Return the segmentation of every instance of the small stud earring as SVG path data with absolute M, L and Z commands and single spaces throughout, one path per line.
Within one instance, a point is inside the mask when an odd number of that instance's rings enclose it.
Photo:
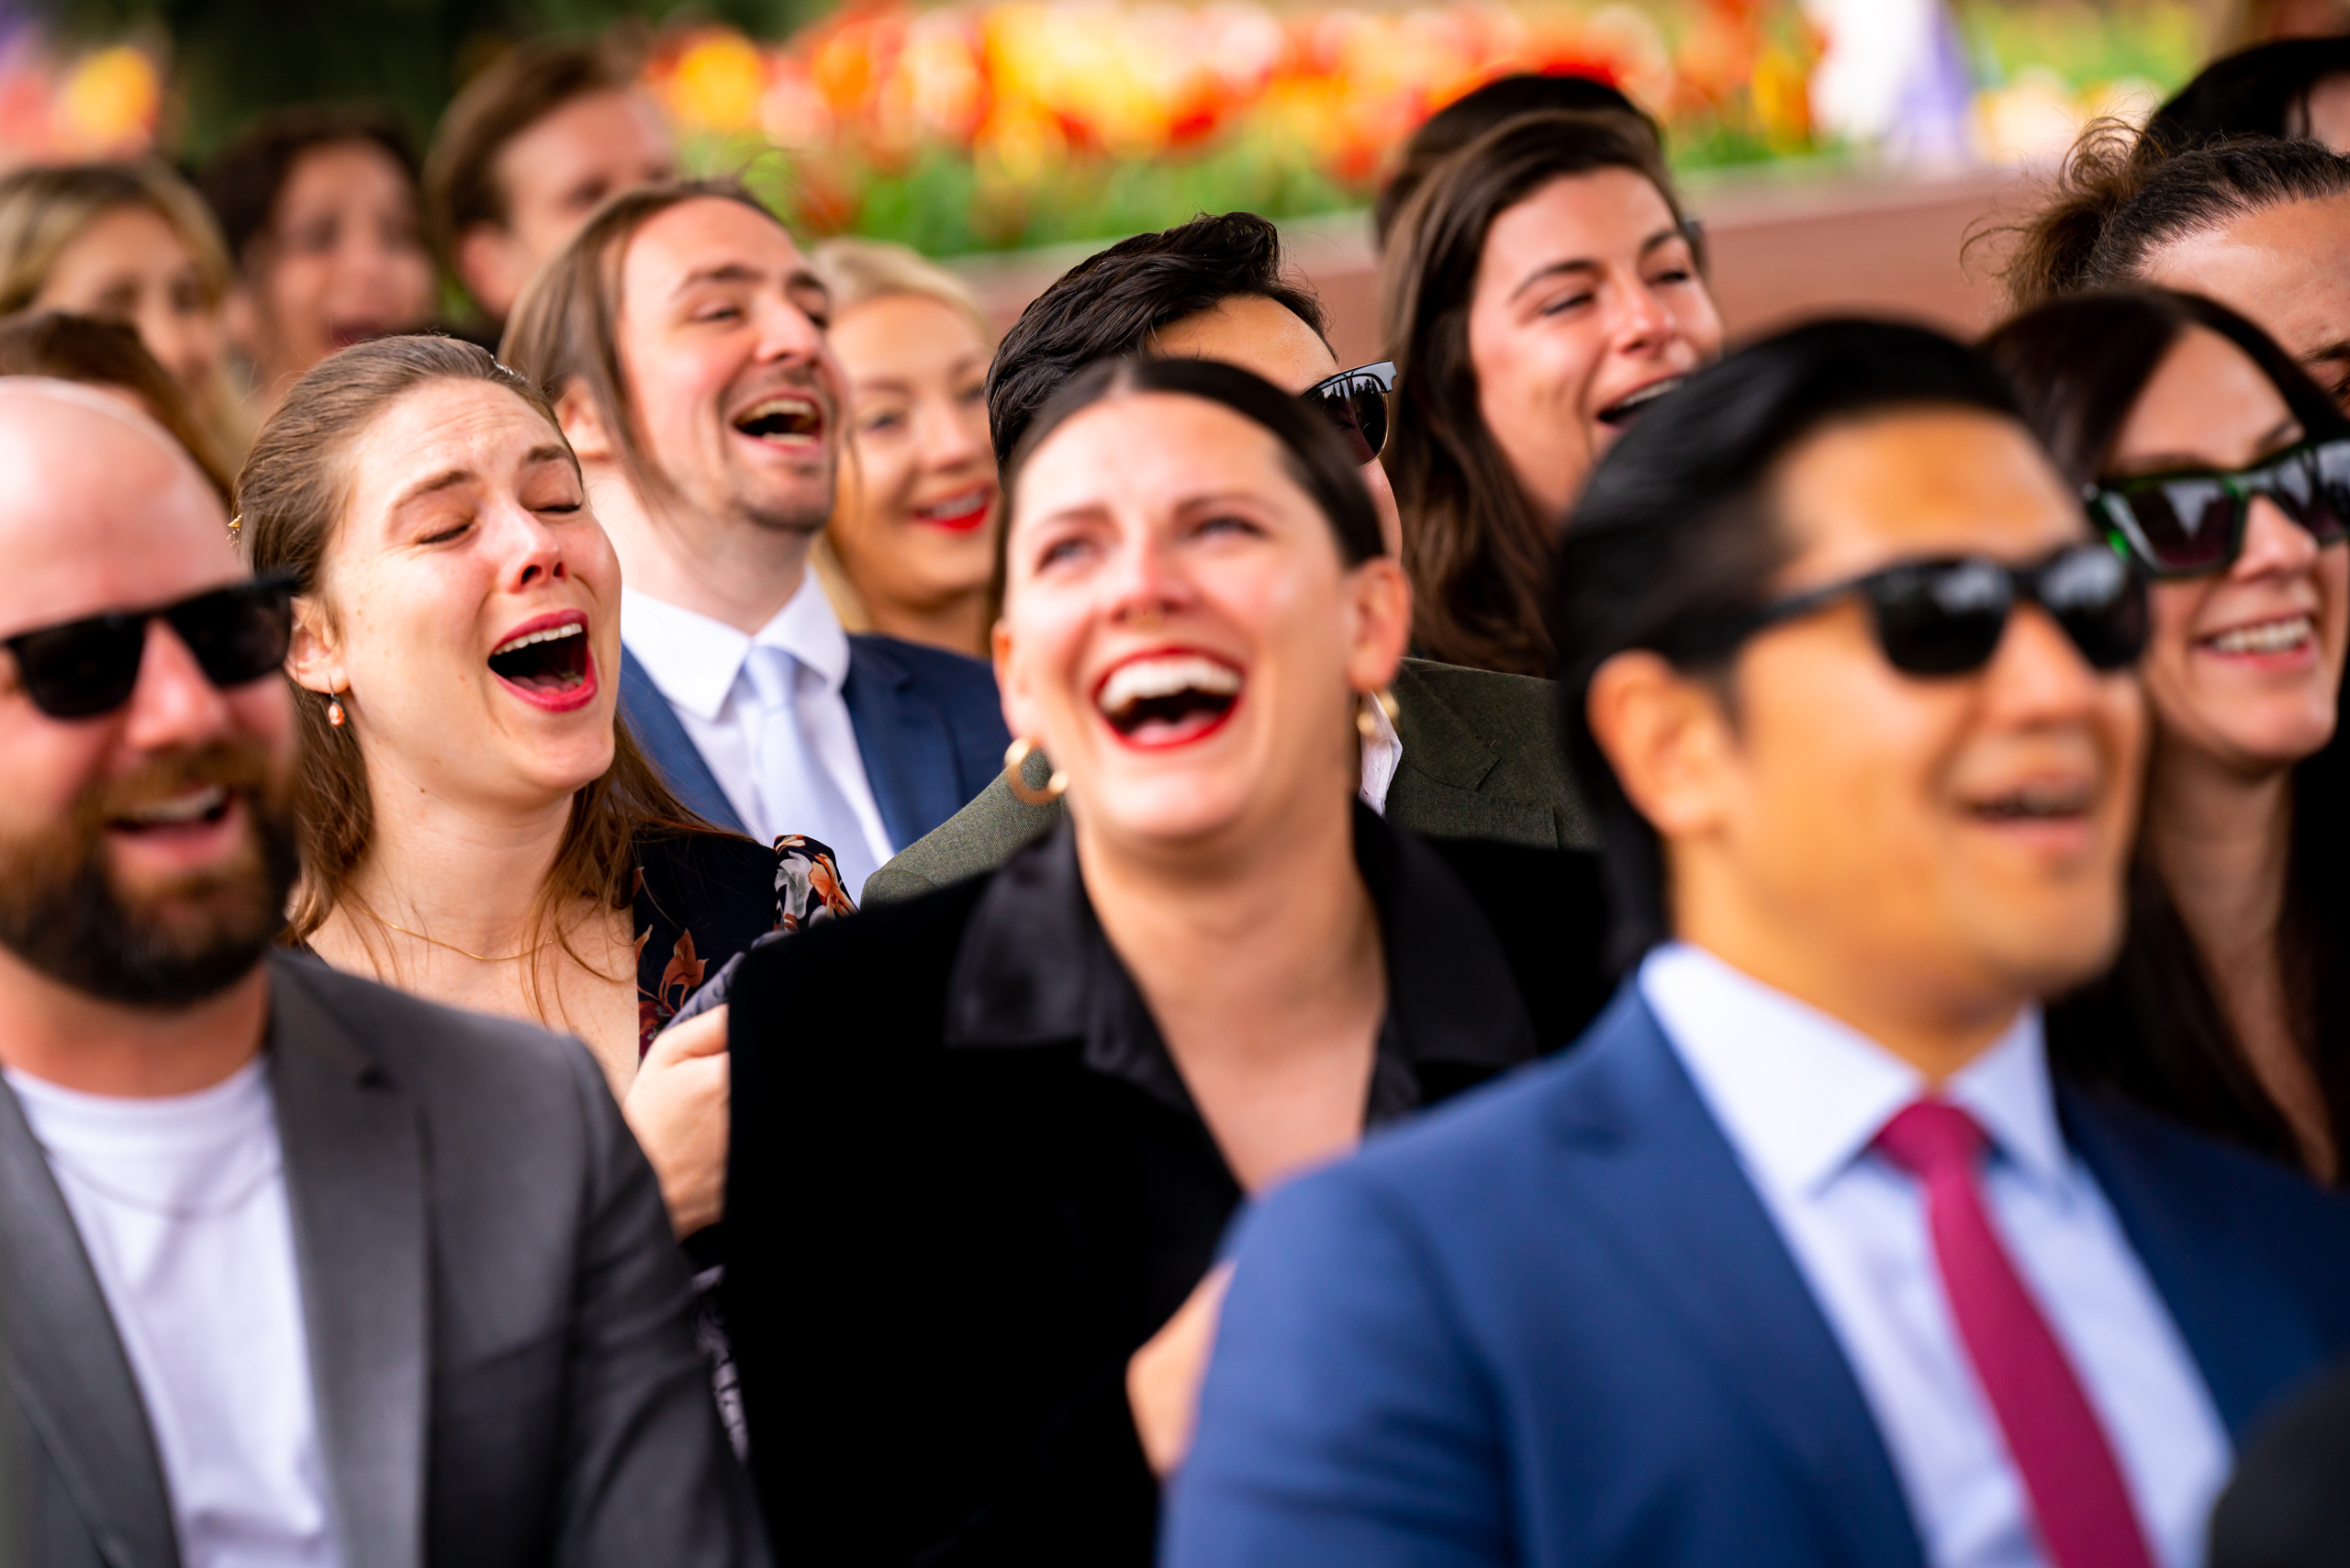
M 346 722 L 347 715 L 338 698 L 330 698 L 327 714 L 330 724 L 335 727 L 342 727 Z

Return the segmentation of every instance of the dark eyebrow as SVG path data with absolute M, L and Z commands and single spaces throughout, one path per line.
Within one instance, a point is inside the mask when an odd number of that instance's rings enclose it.
M 396 512 L 411 503 L 429 495 L 472 481 L 476 476 L 470 469 L 455 468 L 419 482 L 400 493 L 394 500 L 389 510 Z
M 1518 284 L 1508 297 L 1513 301 L 1528 289 L 1550 278 L 1570 273 L 1595 273 L 1601 270 L 1601 263 L 1590 258 L 1574 258 L 1552 263 L 1536 270 Z M 1637 252 L 1638 259 L 1645 260 L 1660 247 L 1675 240 L 1686 241 L 1687 235 L 1678 227 L 1667 227 L 1651 234 L 1642 241 Z
M 764 280 L 764 275 L 759 270 L 742 263 L 727 263 L 689 272 L 672 288 L 671 295 L 673 298 L 698 286 L 713 283 L 757 283 Z
M 2301 356 L 2301 363 L 2350 358 L 2350 339 L 2340 340 L 2311 352 Z

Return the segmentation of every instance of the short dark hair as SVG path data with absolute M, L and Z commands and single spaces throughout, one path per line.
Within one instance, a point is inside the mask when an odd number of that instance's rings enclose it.
M 2017 241 L 2001 273 L 2012 308 L 2026 308 L 2065 293 L 2129 282 L 2142 276 L 2152 255 L 2163 247 L 2271 207 L 2350 193 L 2350 161 L 2315 141 L 2241 137 L 2167 154 L 2158 139 L 2141 136 L 2121 122 L 2107 120 L 2089 125 L 2070 151 L 2046 206 L 2021 225 L 1990 228 L 1968 241 L 2008 232 Z
M 1925 407 L 1975 409 L 2023 423 L 2021 412 L 2003 375 L 1982 353 L 1924 326 L 1854 319 L 1818 320 L 1758 342 L 1702 370 L 1653 408 L 1606 454 L 1586 487 L 1559 550 L 1550 633 L 1557 651 L 1563 740 L 1571 769 L 1596 810 L 1611 914 L 1610 957 L 1626 969 L 1671 933 L 1662 840 L 1626 795 L 1588 723 L 1588 693 L 1600 665 L 1626 650 L 1650 649 L 1693 674 L 1721 668 L 1733 652 L 1723 633 L 1765 603 L 1772 580 L 1793 553 L 1768 497 L 1773 477 L 1788 454 L 1827 424 Z
M 1193 397 L 1221 406 L 1267 431 L 1281 447 L 1283 465 L 1327 521 L 1343 564 L 1350 569 L 1385 553 L 1379 521 L 1358 465 L 1331 424 L 1296 398 L 1245 369 L 1219 361 L 1182 357 L 1130 356 L 1091 364 L 1065 382 L 1024 429 L 1021 441 L 1002 465 L 1004 529 L 999 529 L 991 602 L 1001 604 L 1007 574 L 1009 521 L 1016 503 L 1020 475 L 1035 453 L 1068 420 L 1098 403 L 1115 396 L 1159 393 Z
M 1539 514 L 1482 418 L 1477 376 L 1469 351 L 1467 321 L 1487 236 L 1500 216 L 1558 180 L 1606 169 L 1627 169 L 1650 182 L 1685 232 L 1684 214 L 1656 142 L 1622 113 L 1545 112 L 1510 119 L 1455 152 L 1409 201 L 1381 266 L 1381 337 L 1397 370 L 1383 461 L 1403 520 L 1403 560 L 1413 583 L 1415 650 L 1442 662 L 1538 677 L 1551 671 L 1543 601 L 1560 518 Z M 1693 257 L 1702 269 L 1705 254 L 1691 233 Z
M 2350 71 L 2350 37 L 2283 39 L 2248 48 L 2212 62 L 2157 109 L 2147 123 L 2146 133 L 2166 151 L 2175 152 L 2221 138 L 2249 134 L 2278 139 L 2308 136 L 2307 98 L 2311 88 L 2325 76 Z
M 1627 117 L 1661 149 L 1663 136 L 1656 122 L 1617 87 L 1597 79 L 1572 73 L 1527 73 L 1506 75 L 1481 85 L 1433 115 L 1406 140 L 1395 168 L 1379 191 L 1372 212 L 1377 246 L 1383 249 L 1398 213 L 1435 167 L 1454 152 L 1508 120 L 1528 113 L 1553 111 L 1620 114 Z
M 429 229 L 445 261 L 458 236 L 478 223 L 504 228 L 510 219 L 510 196 L 497 175 L 496 162 L 508 144 L 565 105 L 593 94 L 627 88 L 636 78 L 637 57 L 627 41 L 616 39 L 579 39 L 551 38 L 523 41 L 496 60 L 463 87 L 442 116 L 424 164 L 423 191 Z
M 253 243 L 267 232 L 285 181 L 302 154 L 324 146 L 354 141 L 371 143 L 394 159 L 412 188 L 420 182 L 420 165 L 414 145 L 402 123 L 387 112 L 364 106 L 296 106 L 263 116 L 228 144 L 205 169 L 197 185 L 216 216 L 232 263 L 246 263 Z
M 999 465 L 1005 464 L 1036 415 L 1074 372 L 1095 362 L 1146 353 L 1159 331 L 1237 297 L 1265 297 L 1287 308 L 1326 342 L 1326 323 L 1321 304 L 1307 284 L 1284 263 L 1279 232 L 1271 222 L 1251 212 L 1202 216 L 1172 229 L 1127 238 L 1072 267 L 1029 304 L 998 347 L 988 372 L 986 391 L 992 442 Z
M 2311 437 L 2350 431 L 2350 421 L 2297 363 L 2262 330 L 2228 307 L 2197 295 L 2135 286 L 2087 292 L 2053 299 L 2002 324 L 1984 340 L 1983 347 L 2012 381 L 2026 416 L 2070 481 L 2084 485 L 2103 476 L 2116 442 L 2146 385 L 2180 337 L 2195 326 L 2209 329 L 2231 342 L 2260 368 Z

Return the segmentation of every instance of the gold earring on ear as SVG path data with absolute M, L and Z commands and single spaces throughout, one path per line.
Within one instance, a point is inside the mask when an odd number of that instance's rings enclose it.
M 1355 718 L 1359 734 L 1366 740 L 1375 737 L 1379 727 L 1371 710 L 1374 702 L 1392 726 L 1398 713 L 1398 705 L 1390 689 L 1383 687 L 1375 692 L 1360 694 Z
M 1024 775 L 1024 765 L 1030 755 L 1038 749 L 1026 736 L 1013 739 L 1006 750 L 1004 778 L 1008 787 L 1019 801 L 1034 806 L 1048 806 L 1065 792 L 1069 781 L 1065 772 L 1054 770 L 1041 790 L 1028 786 Z
M 341 727 L 347 722 L 347 714 L 337 696 L 331 696 L 326 714 L 330 724 L 334 727 Z

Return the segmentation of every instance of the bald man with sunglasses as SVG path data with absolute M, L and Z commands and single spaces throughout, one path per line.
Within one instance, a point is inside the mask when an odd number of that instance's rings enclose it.
M 21 1413 L 9 1519 L 27 1563 L 163 1568 L 263 1562 L 300 1568 L 411 1568 L 417 1564 L 764 1563 L 767 1550 L 699 1370 L 683 1273 L 654 1180 L 584 1047 L 518 1024 L 455 1013 L 272 950 L 297 868 L 295 725 L 280 667 L 289 642 L 289 585 L 244 571 L 212 488 L 165 433 L 109 394 L 56 382 L 0 378 L 0 1270 L 5 1270 L 6 1385 Z

